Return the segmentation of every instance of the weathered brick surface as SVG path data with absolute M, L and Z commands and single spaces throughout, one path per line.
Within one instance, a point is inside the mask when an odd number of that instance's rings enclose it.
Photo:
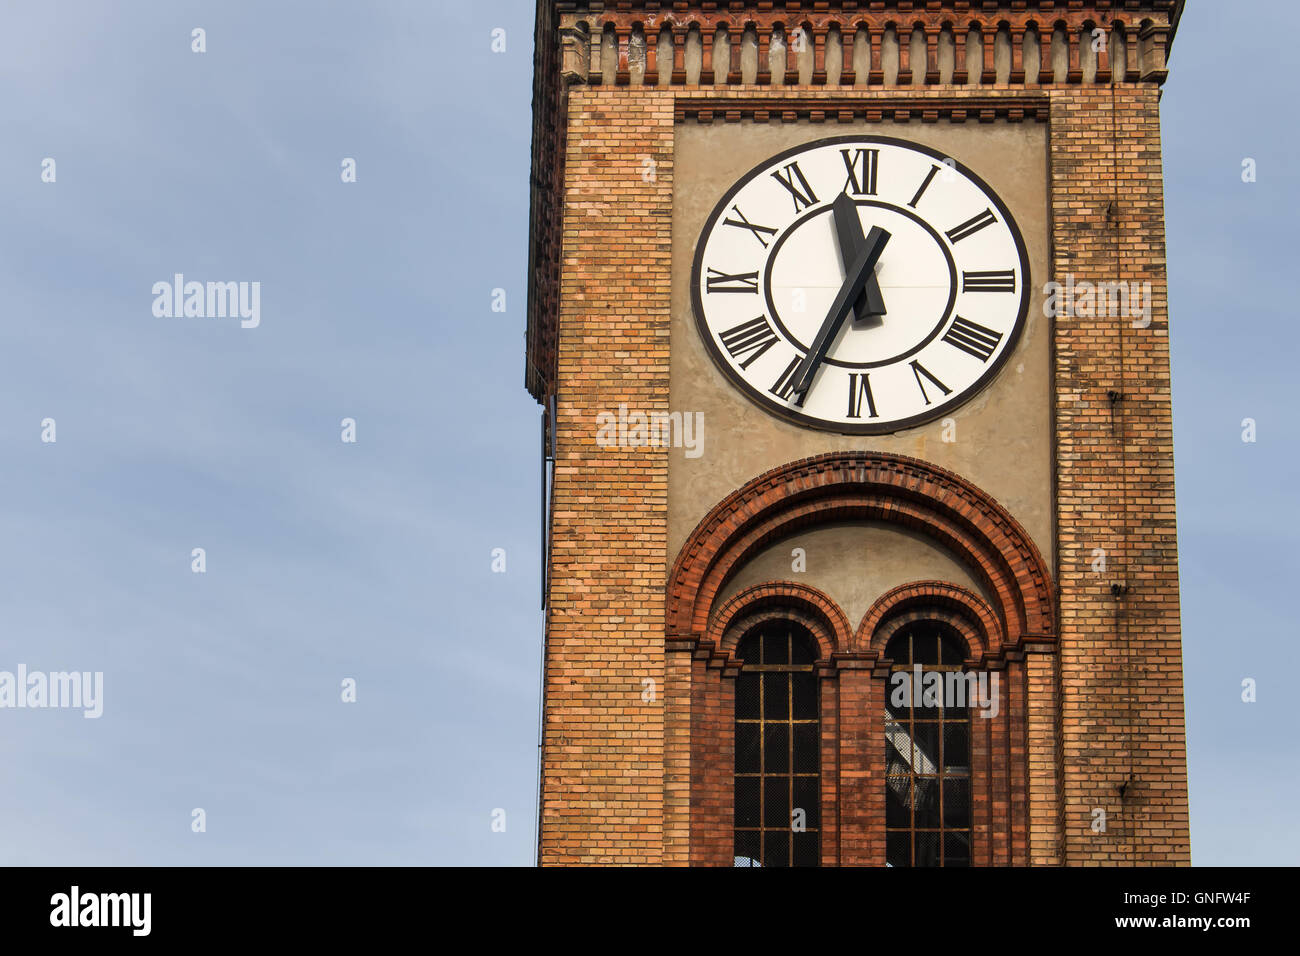
M 541 853 L 542 863 L 661 863 L 664 844 L 664 594 L 667 476 L 666 449 L 598 447 L 597 415 L 626 406 L 648 412 L 668 410 L 668 270 L 672 179 L 672 99 L 664 94 L 582 89 L 569 94 L 558 349 L 557 446 L 544 706 Z M 647 173 L 646 159 L 655 161 L 654 176 Z
M 1187 864 L 1190 858 L 1186 777 L 1161 164 L 1157 88 L 1147 85 L 1132 88 L 1053 90 L 1051 120 L 1054 272 L 1059 282 L 1069 272 L 1077 281 L 1151 283 L 1150 326 L 1136 329 L 1130 316 L 1058 317 L 1055 354 L 1060 633 L 1064 790 L 1065 860 L 1072 864 Z M 1092 831 L 1093 809 L 1104 809 L 1109 822 L 1104 833 Z M 1095 549 L 1105 549 L 1106 572 L 1093 571 Z M 1112 596 L 1112 585 L 1129 588 L 1126 595 Z

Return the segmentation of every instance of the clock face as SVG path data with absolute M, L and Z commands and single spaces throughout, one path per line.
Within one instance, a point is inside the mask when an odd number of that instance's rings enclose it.
M 1027 314 L 1030 285 L 1026 249 L 1008 209 L 984 182 L 960 164 L 927 147 L 886 137 L 854 136 L 820 140 L 779 154 L 750 172 L 731 188 L 709 217 L 697 247 L 691 279 L 692 300 L 699 332 L 721 370 L 755 402 L 777 415 L 806 425 L 844 433 L 889 433 L 947 414 L 987 384 L 1014 348 Z

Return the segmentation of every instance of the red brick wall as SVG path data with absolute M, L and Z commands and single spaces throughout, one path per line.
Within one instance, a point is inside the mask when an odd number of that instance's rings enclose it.
M 1052 90 L 1051 120 L 1054 274 L 1059 282 L 1069 272 L 1079 281 L 1150 281 L 1152 290 L 1151 325 L 1135 329 L 1129 317 L 1057 317 L 1055 354 L 1060 633 L 1066 861 L 1071 864 L 1185 864 L 1190 861 L 1180 635 L 1161 163 L 1157 87 Z M 1102 808 L 1109 819 L 1105 833 L 1092 831 L 1093 808 Z M 1106 573 L 1093 572 L 1094 548 L 1106 551 Z M 1112 585 L 1127 586 L 1127 595 L 1112 596 Z
M 545 683 L 540 835 L 542 863 L 660 863 L 664 844 L 664 603 L 667 461 L 665 448 L 603 448 L 596 445 L 598 414 L 619 408 L 668 411 L 668 271 L 672 180 L 672 99 L 666 94 L 577 88 L 569 94 L 558 345 L 557 447 Z M 653 177 L 645 175 L 647 156 L 658 164 Z

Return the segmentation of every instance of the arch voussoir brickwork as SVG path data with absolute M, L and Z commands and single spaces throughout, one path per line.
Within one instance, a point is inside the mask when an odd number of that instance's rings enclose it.
M 895 588 L 878 598 L 864 616 L 854 635 L 853 646 L 855 650 L 876 655 L 882 654 L 890 639 L 898 628 L 911 621 L 940 617 L 960 632 L 966 641 L 972 658 L 986 659 L 997 657 L 1005 643 L 1000 621 L 988 603 L 969 589 L 944 581 L 915 581 Z
M 949 549 L 978 576 L 994 600 L 991 609 L 998 625 L 991 630 L 1006 647 L 1054 640 L 1055 614 L 1051 576 L 1045 561 L 1023 528 L 993 498 L 963 478 L 918 459 L 876 452 L 839 452 L 796 461 L 760 475 L 719 503 L 697 526 L 680 551 L 668 580 L 666 634 L 669 640 L 707 641 L 716 598 L 733 573 L 770 542 L 814 524 L 851 520 L 875 520 L 902 525 L 923 534 Z
M 732 659 L 740 633 L 734 625 L 747 625 L 769 611 L 785 615 L 796 613 L 809 628 L 818 644 L 820 658 L 824 660 L 849 649 L 853 635 L 848 619 L 836 603 L 819 589 L 792 582 L 778 581 L 749 587 L 730 598 L 712 618 L 706 637 L 709 645 L 718 649 L 729 663 Z

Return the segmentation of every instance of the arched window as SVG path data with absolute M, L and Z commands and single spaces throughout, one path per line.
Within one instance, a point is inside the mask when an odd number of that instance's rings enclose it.
M 890 640 L 885 654 L 893 663 L 886 695 L 885 725 L 886 769 L 886 863 L 892 866 L 969 866 L 971 858 L 971 788 L 970 761 L 971 739 L 969 683 L 961 677 L 965 655 L 961 640 L 936 623 L 910 624 Z M 938 678 L 925 679 L 927 673 L 938 673 Z
M 763 623 L 741 640 L 736 655 L 742 663 L 735 687 L 734 857 L 736 866 L 817 866 L 820 860 L 819 702 L 813 638 L 802 625 L 792 621 L 774 620 Z

